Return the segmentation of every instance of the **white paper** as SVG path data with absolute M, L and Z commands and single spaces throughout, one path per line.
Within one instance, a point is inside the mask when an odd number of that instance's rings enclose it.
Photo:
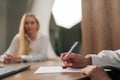
M 45 67 L 39 67 L 36 71 L 35 73 L 52 73 L 65 72 L 80 72 L 80 69 L 72 68 L 68 68 L 64 69 L 60 66 L 45 66 L 47 67 L 43 66 Z
M 36 71 L 35 73 L 52 73 L 65 72 L 80 72 L 81 69 L 73 68 L 68 68 L 64 69 L 60 66 L 41 66 L 43 67 L 39 67 Z M 112 71 L 109 69 L 103 69 L 106 71 Z

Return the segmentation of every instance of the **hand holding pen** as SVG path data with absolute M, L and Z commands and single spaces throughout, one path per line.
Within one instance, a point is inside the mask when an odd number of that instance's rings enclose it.
M 77 68 L 82 68 L 86 67 L 86 66 L 91 64 L 91 58 L 89 57 L 84 57 L 79 54 L 72 53 L 72 51 L 78 43 L 79 42 L 75 42 L 71 48 L 68 52 L 65 52 L 61 54 L 61 60 L 63 61 L 64 65 L 61 67 L 64 69 L 68 67 Z
M 67 57 L 77 45 L 78 44 L 77 40 L 71 47 L 69 51 L 64 55 L 63 53 L 62 57 L 64 58 L 63 61 L 66 57 L 67 59 Z M 67 67 L 63 66 L 61 67 L 65 68 Z M 66 61 L 64 64 L 67 63 Z M 70 63 L 70 65 L 71 65 L 71 64 Z

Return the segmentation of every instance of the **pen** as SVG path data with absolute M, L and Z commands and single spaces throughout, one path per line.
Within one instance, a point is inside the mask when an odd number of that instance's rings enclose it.
M 64 58 L 68 56 L 69 54 L 70 53 L 71 53 L 73 49 L 77 46 L 78 42 L 77 40 L 71 47 L 69 51 L 67 53 Z

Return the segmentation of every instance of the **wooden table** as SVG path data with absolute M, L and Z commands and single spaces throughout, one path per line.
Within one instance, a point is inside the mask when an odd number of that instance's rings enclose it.
M 3 79 L 4 80 L 75 80 L 86 77 L 82 74 L 80 73 L 59 73 L 45 74 L 35 74 L 34 72 L 41 66 L 48 66 L 57 65 L 61 65 L 60 62 L 61 64 L 60 60 L 46 60 L 48 61 L 38 62 L 25 63 L 13 64 L 16 65 L 22 65 L 20 64 L 25 65 L 31 64 L 29 65 L 31 65 L 30 69 L 27 70 L 16 74 Z

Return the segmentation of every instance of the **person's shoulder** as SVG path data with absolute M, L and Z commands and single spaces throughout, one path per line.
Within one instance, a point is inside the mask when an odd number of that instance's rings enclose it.
M 19 39 L 19 34 L 16 34 L 14 37 L 15 40 Z
M 15 38 L 19 38 L 19 34 L 17 34 L 16 33 Z

